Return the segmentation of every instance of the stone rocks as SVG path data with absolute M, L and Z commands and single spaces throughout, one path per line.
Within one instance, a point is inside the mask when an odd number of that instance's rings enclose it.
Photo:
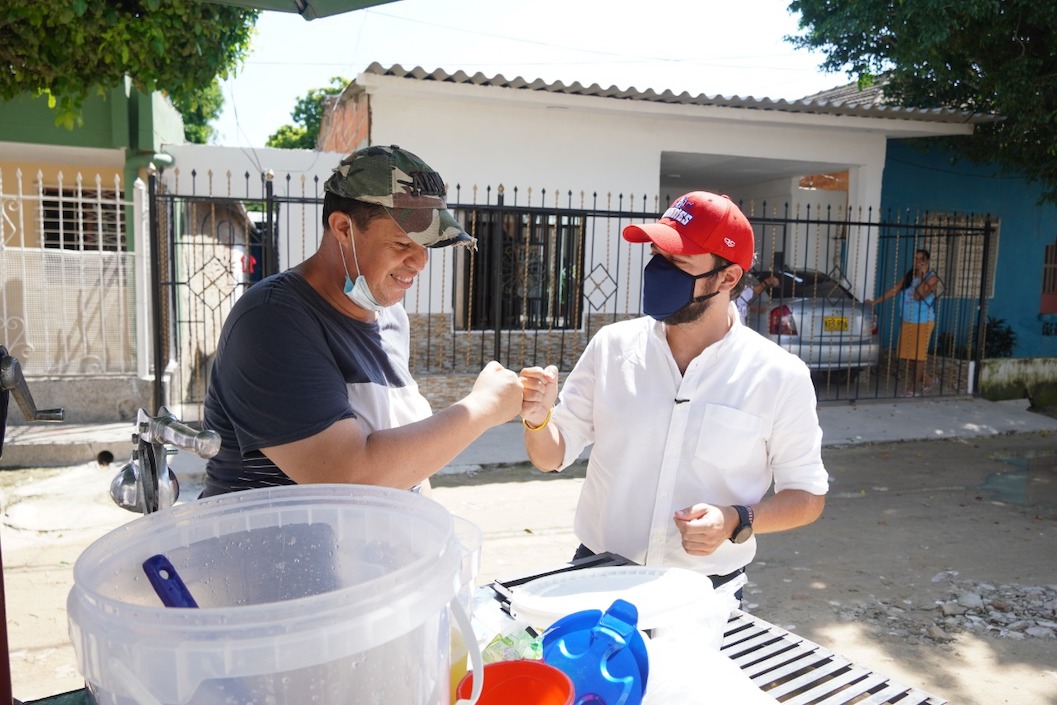
M 958 616 L 966 614 L 968 608 L 962 605 L 953 603 L 941 603 L 940 608 L 943 616 Z
M 840 614 L 843 619 L 869 622 L 889 635 L 913 643 L 947 643 L 953 641 L 957 632 L 969 632 L 1010 639 L 1057 639 L 1057 585 L 1029 586 L 1014 584 L 995 585 L 958 581 L 950 573 L 938 575 L 932 582 L 950 581 L 949 596 L 930 606 L 922 605 L 915 608 L 909 600 L 900 600 L 901 604 L 875 598 L 869 603 L 841 609 Z
M 954 637 L 950 635 L 938 626 L 933 625 L 928 628 L 927 633 L 929 638 L 935 641 L 943 643 L 949 642 L 954 640 Z

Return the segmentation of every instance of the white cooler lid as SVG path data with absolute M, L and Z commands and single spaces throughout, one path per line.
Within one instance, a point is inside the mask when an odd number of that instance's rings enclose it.
M 569 571 L 542 577 L 512 589 L 511 614 L 517 619 L 544 629 L 562 617 L 582 610 L 607 610 L 617 598 L 633 603 L 639 611 L 638 629 L 648 630 L 672 625 L 688 618 L 716 613 L 727 616 L 731 608 L 728 600 L 716 594 L 708 576 L 687 569 L 640 566 L 612 566 Z

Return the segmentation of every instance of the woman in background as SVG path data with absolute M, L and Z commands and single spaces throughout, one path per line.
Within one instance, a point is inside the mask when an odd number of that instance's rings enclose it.
M 936 291 L 939 281 L 938 275 L 929 268 L 930 254 L 927 249 L 919 249 L 915 251 L 913 268 L 906 273 L 902 279 L 877 299 L 867 300 L 866 304 L 878 304 L 901 294 L 901 323 L 898 354 L 899 359 L 908 361 L 908 385 L 903 397 L 915 397 L 931 390 L 934 380 L 925 381 L 925 367 L 930 339 L 934 326 L 936 313 L 935 308 Z

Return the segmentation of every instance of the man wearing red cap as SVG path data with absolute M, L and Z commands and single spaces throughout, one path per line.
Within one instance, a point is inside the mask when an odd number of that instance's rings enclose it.
M 574 521 L 575 533 L 582 543 L 576 557 L 610 550 L 641 564 L 690 568 L 708 574 L 716 587 L 739 578 L 756 552 L 755 534 L 788 530 L 811 523 L 821 515 L 829 480 L 821 459 L 821 433 L 809 370 L 801 360 L 741 324 L 734 305 L 754 258 L 754 234 L 748 220 L 728 197 L 695 191 L 678 198 L 657 223 L 626 226 L 622 237 L 632 243 L 650 243 L 653 255 L 643 272 L 643 317 L 605 326 L 594 336 L 558 394 L 556 367 L 522 369 L 524 438 L 530 459 L 542 471 L 560 470 L 576 460 L 587 445 L 594 444 Z

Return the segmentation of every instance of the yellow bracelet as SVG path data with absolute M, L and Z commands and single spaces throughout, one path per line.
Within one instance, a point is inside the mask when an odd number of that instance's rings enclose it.
M 549 422 L 551 418 L 553 411 L 553 406 L 548 412 L 547 416 L 542 423 L 537 426 L 531 426 L 523 417 L 522 422 L 525 428 L 530 431 L 538 431 L 544 428 Z

